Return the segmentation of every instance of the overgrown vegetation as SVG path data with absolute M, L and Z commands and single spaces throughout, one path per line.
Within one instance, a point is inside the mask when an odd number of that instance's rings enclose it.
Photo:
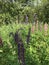
M 47 23 L 49 23 L 49 0 L 0 0 L 0 65 L 49 65 L 49 27 Z M 19 30 L 19 32 L 17 32 L 20 28 L 24 30 Z
M 44 1 L 44 0 L 39 1 L 41 0 L 37 1 L 39 0 L 35 1 L 37 0 L 29 0 L 25 1 L 23 0 L 24 1 L 20 0 L 21 1 L 17 0 L 19 1 L 15 0 L 10 0 L 12 1 L 8 0 L 10 1 L 4 0 L 6 1 L 0 0 L 0 25 L 3 24 L 7 24 L 15 22 L 15 23 L 19 22 L 18 23 L 22 22 L 26 22 L 27 18 L 29 23 L 30 22 L 33 23 L 34 21 L 34 14 L 36 17 L 35 12 L 37 15 L 37 17 L 40 22 L 45 22 L 43 23 L 47 22 L 48 24 L 49 20 L 49 14 L 48 16 L 49 12 L 49 1 L 47 0 Z M 35 5 L 36 3 L 36 7 Z
M 39 31 L 34 34 L 31 33 L 30 41 L 29 44 L 26 43 L 26 35 L 28 34 L 29 24 L 26 26 L 25 24 L 20 26 L 20 24 L 19 24 L 16 26 L 16 24 L 13 24 L 11 28 L 11 25 L 9 25 L 7 26 L 5 25 L 0 28 L 0 35 L 1 35 L 3 42 L 3 47 L 0 47 L 0 63 L 1 65 L 5 65 L 6 64 L 6 65 L 13 65 L 13 64 L 16 65 L 16 64 L 19 65 L 19 62 L 18 62 L 18 48 L 17 48 L 17 44 L 15 43 L 14 38 L 11 36 L 11 37 L 9 37 L 10 32 L 13 32 L 14 34 L 18 28 L 22 27 L 25 29 L 23 31 L 20 31 L 20 33 L 21 35 L 20 36 L 21 36 L 24 43 L 23 43 L 24 44 L 24 48 L 25 48 L 25 54 L 24 55 L 25 55 L 25 63 L 26 63 L 26 65 L 44 65 L 45 64 L 45 65 L 49 65 L 49 34 L 46 36 L 42 32 Z M 16 27 L 15 26 L 16 26 Z M 19 27 L 20 26 L 20 27 Z M 6 29 L 5 29 L 6 28 Z

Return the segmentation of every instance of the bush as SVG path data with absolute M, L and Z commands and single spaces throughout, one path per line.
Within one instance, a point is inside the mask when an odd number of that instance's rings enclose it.
M 26 41 L 26 36 L 28 33 L 28 31 L 29 25 L 25 26 L 27 25 L 16 24 L 12 24 L 14 25 L 10 24 L 7 26 L 5 25 L 0 28 L 0 36 L 2 37 L 3 43 L 3 47 L 0 47 L 0 64 L 3 65 L 19 65 L 18 59 L 18 55 L 17 44 L 16 45 L 12 36 L 10 38 L 9 35 L 10 32 L 16 33 L 15 32 L 18 28 L 22 27 L 25 29 L 22 31 L 20 31 L 21 36 L 24 43 L 25 51 L 25 61 L 26 65 L 49 65 L 49 35 L 46 36 L 42 34 L 43 33 L 39 31 L 34 33 L 33 35 L 31 32 L 30 42 L 27 46 Z M 12 26 L 11 27 L 11 25 L 12 25 Z

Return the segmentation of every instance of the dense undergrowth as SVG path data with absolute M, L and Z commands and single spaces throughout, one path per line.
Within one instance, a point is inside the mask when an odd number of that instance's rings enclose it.
M 17 29 L 20 29 L 18 28 L 23 27 L 24 30 L 20 31 L 20 36 L 21 36 L 24 43 L 25 51 L 25 61 L 26 65 L 49 65 L 49 33 L 46 37 L 42 32 L 39 31 L 34 33 L 34 35 L 31 31 L 31 34 L 30 41 L 28 45 L 26 43 L 26 35 L 28 34 L 28 30 L 29 26 L 32 26 L 28 24 L 27 27 L 24 23 L 23 25 L 21 24 L 22 25 L 18 24 L 17 25 L 15 24 L 11 25 L 10 23 L 7 27 L 6 25 L 0 27 L 0 36 L 2 37 L 3 43 L 3 47 L 0 47 L 0 65 L 20 65 L 18 61 L 18 54 L 17 45 L 14 41 L 13 37 L 11 37 L 13 36 L 9 37 L 10 32 L 11 32 L 15 33 Z

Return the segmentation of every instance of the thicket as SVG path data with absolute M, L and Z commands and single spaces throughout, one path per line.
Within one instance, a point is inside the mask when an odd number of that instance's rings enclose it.
M 16 24 L 11 25 L 13 26 L 9 25 L 7 26 L 5 25 L 0 28 L 0 36 L 2 37 L 3 43 L 3 47 L 0 47 L 0 64 L 3 65 L 14 65 L 12 64 L 16 65 L 20 65 L 19 61 L 18 60 L 18 48 L 16 43 L 15 42 L 13 37 L 11 37 L 13 36 L 9 37 L 10 32 L 11 32 L 15 33 L 16 31 L 17 30 L 21 27 L 25 28 L 24 29 L 24 30 L 19 32 L 21 37 L 22 38 L 25 50 L 25 55 L 24 53 L 25 57 L 25 61 L 26 65 L 49 65 L 49 33 L 46 37 L 42 32 L 39 31 L 33 34 L 32 32 L 31 35 L 30 40 L 28 45 L 26 42 L 26 35 L 28 34 L 28 30 L 30 25 L 28 24 L 27 26 L 23 24 L 22 26 L 22 23 L 20 27 L 20 25 L 19 23 L 16 27 Z M 6 28 L 6 29 L 5 30 L 5 28 Z
M 36 23 L 38 19 L 39 23 L 41 22 L 46 23 L 44 22 L 49 23 L 49 1 L 47 0 L 41 0 L 41 1 L 40 5 L 37 0 L 36 5 L 34 5 L 34 0 L 19 0 L 21 1 L 17 0 L 9 0 L 9 1 L 7 0 L 3 1 L 5 0 L 0 0 L 0 39 L 1 37 L 0 41 L 1 39 L 0 44 L 0 65 L 20 65 L 18 57 L 18 46 L 17 44 L 19 43 L 16 43 L 13 36 L 9 36 L 12 31 L 13 34 L 17 33 L 16 32 L 19 28 L 23 28 L 24 29 L 19 31 L 19 35 L 22 40 L 19 41 L 22 41 L 24 46 L 24 50 L 25 64 L 28 65 L 49 65 L 49 29 L 46 33 L 48 34 L 46 35 L 44 34 L 45 32 L 43 27 L 41 32 L 39 29 L 38 31 L 34 31 L 34 34 L 32 31 L 33 30 L 32 28 L 31 33 L 29 36 L 30 36 L 29 41 L 28 39 L 29 44 L 27 44 L 27 38 L 28 36 L 29 35 L 27 34 L 31 32 L 29 32 L 28 31 L 31 26 L 31 29 L 34 25 L 30 24 L 35 22 L 35 27 L 36 27 Z M 2 43 L 4 45 L 1 45 L 1 41 Z M 27 23 L 30 22 L 32 23 Z
M 0 0 L 0 26 L 1 24 L 9 24 L 9 23 L 13 23 L 14 21 L 16 23 L 18 22 L 19 23 L 19 22 L 26 22 L 27 19 L 27 22 L 30 22 L 33 23 L 35 20 L 36 19 L 36 16 L 39 21 L 45 23 L 46 22 L 48 23 L 49 22 L 49 1 L 48 0 L 45 0 L 45 1 L 42 0 L 41 3 L 38 3 L 38 0 L 37 0 L 37 2 L 35 1 L 35 3 L 34 3 L 34 0 L 32 1 L 31 0 L 28 0 L 28 1 L 22 1 L 22 0 L 19 1 L 15 1 L 13 0 L 14 2 L 12 2 L 12 0 L 11 1 L 9 0 L 8 2 L 7 0 L 4 1 L 3 0 Z M 36 3 L 36 6 L 34 5 Z M 35 18 L 34 15 L 35 15 Z M 36 15 L 35 14 L 36 14 Z
M 0 26 L 1 24 L 5 24 L 14 23 L 12 22 L 16 23 L 19 22 L 17 23 L 21 22 L 25 22 L 26 16 L 28 16 L 28 22 L 32 22 L 33 18 L 32 20 L 33 16 L 33 9 L 30 8 L 32 7 L 27 6 L 23 6 L 20 2 L 16 2 L 12 3 L 14 2 L 10 2 L 6 1 L 8 2 L 2 1 L 0 1 Z M 31 9 L 31 13 L 30 11 Z

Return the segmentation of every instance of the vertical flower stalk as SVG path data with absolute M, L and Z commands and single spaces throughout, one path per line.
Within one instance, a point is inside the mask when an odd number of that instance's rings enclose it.
M 48 28 L 48 24 L 46 22 L 44 25 L 44 32 L 46 36 L 47 34 Z
M 32 26 L 31 31 L 33 34 L 35 30 L 35 22 Z
M 40 21 L 40 31 L 42 32 L 43 25 Z

